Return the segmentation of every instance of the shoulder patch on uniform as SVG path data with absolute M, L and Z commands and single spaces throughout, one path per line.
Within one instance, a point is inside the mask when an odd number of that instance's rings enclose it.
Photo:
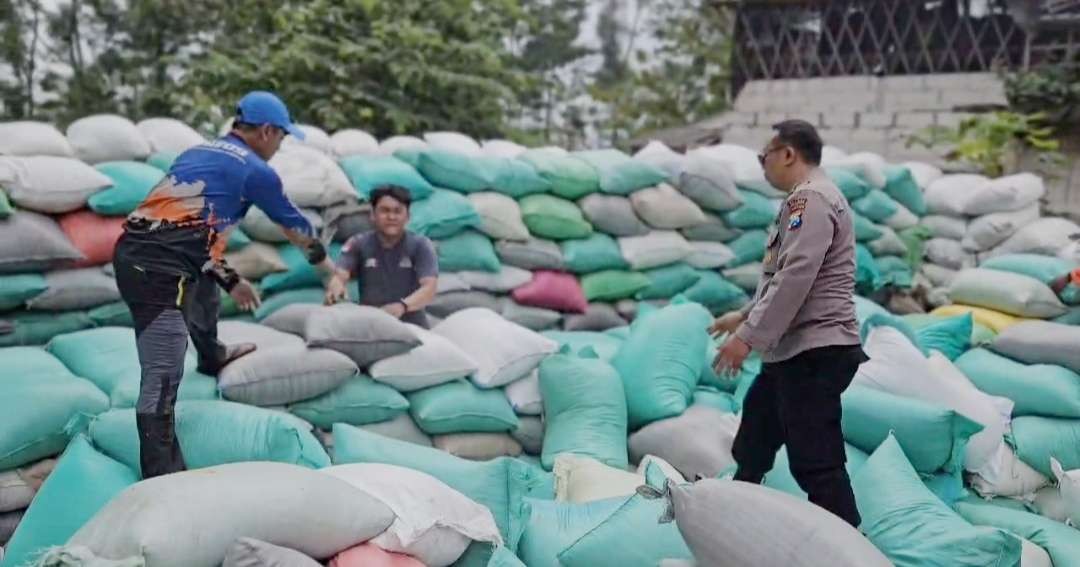
M 802 210 L 797 213 L 792 213 L 789 218 L 788 229 L 790 231 L 796 230 L 802 226 Z
M 804 196 L 792 196 L 787 202 L 789 214 L 789 220 L 787 228 L 789 231 L 796 230 L 802 226 L 802 215 L 805 210 L 807 203 L 807 198 Z

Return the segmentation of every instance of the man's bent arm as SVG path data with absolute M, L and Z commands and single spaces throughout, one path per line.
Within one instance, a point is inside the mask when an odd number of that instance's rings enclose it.
M 416 291 L 403 299 L 409 312 L 419 311 L 427 307 L 435 298 L 437 291 L 437 277 L 424 277 L 419 280 L 420 286 Z

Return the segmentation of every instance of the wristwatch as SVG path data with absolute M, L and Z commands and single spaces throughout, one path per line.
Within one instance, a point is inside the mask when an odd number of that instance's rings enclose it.
M 398 302 L 399 303 L 403 306 L 405 312 L 409 312 L 409 305 L 406 303 L 404 299 L 399 299 Z

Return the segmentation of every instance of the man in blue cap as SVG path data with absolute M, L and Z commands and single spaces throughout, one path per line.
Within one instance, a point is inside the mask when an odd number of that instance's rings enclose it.
M 189 334 L 198 352 L 198 371 L 214 375 L 228 363 L 255 350 L 254 344 L 224 345 L 217 339 L 217 322 L 220 300 L 218 285 L 226 290 L 242 310 L 251 311 L 261 304 L 257 289 L 228 266 L 223 257 L 230 232 L 254 203 L 283 228 L 287 239 L 304 251 L 309 262 L 329 276 L 335 269 L 313 227 L 284 193 L 281 179 L 266 162 L 277 152 L 285 136 L 291 134 L 302 140 L 305 134 L 293 124 L 285 104 L 271 92 L 254 91 L 239 100 L 231 133 L 219 139 L 181 153 L 166 175 L 127 220 L 115 252 L 114 263 L 119 292 L 133 314 L 137 347 L 142 372 L 140 392 L 136 408 L 136 420 L 140 441 L 140 463 L 144 479 L 186 469 L 174 427 L 174 405 L 184 369 Z

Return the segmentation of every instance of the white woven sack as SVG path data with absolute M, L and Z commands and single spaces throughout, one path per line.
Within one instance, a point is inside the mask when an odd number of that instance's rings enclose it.
M 420 150 L 424 150 L 428 148 L 428 143 L 421 139 L 413 136 L 394 136 L 381 141 L 379 147 L 379 155 L 391 156 L 397 151 Z
M 189 126 L 178 120 L 167 118 L 150 118 L 141 121 L 136 125 L 138 130 L 148 142 L 152 152 L 182 152 L 205 142 L 205 138 Z
M 379 144 L 377 139 L 367 132 L 357 129 L 345 129 L 334 133 L 330 138 L 332 154 L 339 158 L 360 155 L 377 155 L 379 151 Z
M 484 308 L 468 308 L 452 314 L 434 328 L 433 332 L 453 342 L 470 358 L 477 363 L 478 370 L 472 375 L 472 381 L 481 388 L 493 388 L 509 384 L 526 376 L 536 368 L 544 358 L 557 350 L 558 343 L 524 327 L 508 321 L 494 311 Z
M 683 236 L 677 232 L 669 231 L 653 231 L 643 236 L 623 237 L 618 239 L 621 252 L 624 258 L 634 270 L 643 270 L 662 266 L 681 261 L 692 254 L 694 250 Z
M 356 192 L 343 170 L 326 154 L 312 147 L 295 145 L 281 149 L 268 163 L 280 176 L 285 193 L 294 204 L 301 207 L 325 207 L 356 198 Z
M 129 120 L 121 116 L 105 114 L 98 114 L 79 119 L 69 125 L 66 132 L 67 138 L 78 158 L 88 163 L 93 164 L 109 161 L 131 160 L 142 161 L 151 153 L 150 145 L 136 126 Z
M 509 158 L 516 158 L 521 154 L 528 150 L 526 147 L 508 140 L 495 139 L 497 140 L 485 140 L 481 145 L 482 153 L 487 156 Z
M 33 157 L 14 157 L 0 156 L 0 184 L 14 203 L 22 208 L 44 213 L 59 214 L 84 208 L 90 196 L 112 185 L 112 179 L 81 161 L 71 158 L 45 156 Z
M 429 132 L 424 134 L 424 139 L 430 148 L 472 156 L 478 156 L 482 155 L 482 150 L 478 142 L 474 139 L 464 134 L 456 132 Z
M 396 517 L 388 529 L 370 541 L 384 550 L 406 554 L 414 557 L 427 567 L 446 567 L 457 561 L 472 541 L 502 544 L 502 539 L 491 511 L 432 476 L 409 468 L 379 463 L 364 463 L 333 466 L 319 471 L 343 481 L 380 501 L 393 511 Z
M 74 157 L 74 151 L 65 136 L 51 124 L 32 121 L 17 121 L 13 122 L 0 123 L 0 154 L 19 156 L 41 156 Z

